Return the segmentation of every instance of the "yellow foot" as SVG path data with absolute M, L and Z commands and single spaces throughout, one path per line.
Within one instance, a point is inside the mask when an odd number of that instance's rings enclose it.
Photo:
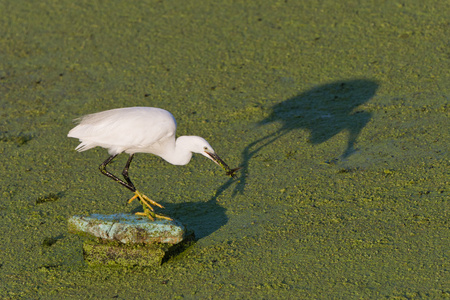
M 173 219 L 170 218 L 162 215 L 156 214 L 153 212 L 147 209 L 143 212 L 138 212 L 134 214 L 140 216 L 145 216 L 149 218 L 150 220 L 154 221 L 155 218 L 170 220 L 172 221 Z
M 139 198 L 139 199 L 144 207 L 148 207 L 151 211 L 155 211 L 154 210 L 151 205 L 151 204 L 157 206 L 161 208 L 165 208 L 163 206 L 152 200 L 137 190 L 136 190 L 134 196 L 128 200 L 128 204 L 132 202 L 134 199 Z
M 152 200 L 143 194 L 136 190 L 134 196 L 128 200 L 128 203 L 131 203 L 134 199 L 138 198 L 143 206 L 144 212 L 139 212 L 135 213 L 136 215 L 149 217 L 148 218 L 153 221 L 156 218 L 164 219 L 168 220 L 172 220 L 171 218 L 161 215 L 154 213 L 154 210 L 151 204 L 157 206 L 161 208 L 165 208 L 163 206 L 156 202 Z

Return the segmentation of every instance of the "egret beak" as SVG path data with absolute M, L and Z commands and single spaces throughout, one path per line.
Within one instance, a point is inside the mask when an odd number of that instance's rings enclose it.
M 242 168 L 240 167 L 233 169 L 230 168 L 217 154 L 213 152 L 205 151 L 205 152 L 214 162 L 220 166 L 226 171 L 226 175 L 230 176 L 231 177 L 236 178 L 236 176 L 235 172 L 236 172 Z

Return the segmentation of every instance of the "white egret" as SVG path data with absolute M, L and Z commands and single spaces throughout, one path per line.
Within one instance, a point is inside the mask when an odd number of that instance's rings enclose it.
M 79 124 L 68 133 L 68 137 L 78 138 L 81 143 L 75 148 L 80 152 L 99 146 L 108 150 L 110 157 L 99 166 L 101 172 L 127 188 L 136 194 L 127 202 L 130 203 L 138 197 L 145 212 L 135 214 L 147 216 L 151 221 L 156 217 L 170 220 L 170 218 L 154 213 L 153 205 L 163 208 L 163 206 L 152 200 L 137 190 L 129 177 L 128 171 L 132 160 L 135 153 L 149 153 L 159 156 L 173 165 L 186 165 L 190 160 L 193 153 L 199 153 L 210 159 L 226 170 L 227 175 L 235 178 L 235 172 L 241 168 L 232 169 L 218 156 L 206 140 L 197 136 L 181 136 L 175 139 L 176 121 L 171 113 L 163 109 L 151 107 L 130 107 L 108 110 L 88 115 L 78 118 Z M 106 170 L 106 166 L 117 156 L 124 152 L 130 155 L 122 173 L 125 182 Z

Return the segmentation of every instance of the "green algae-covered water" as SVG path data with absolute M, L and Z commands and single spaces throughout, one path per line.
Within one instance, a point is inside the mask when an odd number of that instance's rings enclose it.
M 450 298 L 449 165 L 449 4 L 445 1 L 378 2 L 374 1 L 43 1 L 4 1 L 0 3 L 0 134 L 0 299 L 83 299 L 88 298 L 149 299 L 249 299 L 302 298 L 391 299 Z M 131 193 L 100 173 L 97 166 L 109 156 L 103 148 L 76 153 L 77 141 L 66 137 L 74 119 L 85 114 L 125 106 L 157 106 L 171 111 L 178 121 L 178 133 L 204 136 L 231 168 L 242 166 L 237 179 L 229 179 L 220 168 L 201 156 L 195 156 L 188 166 L 173 166 L 154 156 L 137 153 L 131 173 L 137 188 L 166 207 L 163 213 L 179 220 L 196 233 L 198 241 L 181 254 L 165 262 L 160 268 L 90 268 L 82 261 L 82 239 L 67 232 L 67 219 L 74 215 L 96 213 L 107 214 L 140 210 L 139 204 L 125 205 Z M 125 155 L 111 166 L 118 175 L 126 161 Z

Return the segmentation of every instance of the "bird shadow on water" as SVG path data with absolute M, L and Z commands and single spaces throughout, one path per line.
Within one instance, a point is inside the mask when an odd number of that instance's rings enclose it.
M 249 170 L 249 162 L 262 149 L 269 146 L 278 139 L 296 129 L 305 129 L 310 132 L 309 143 L 317 145 L 327 141 L 342 131 L 348 131 L 347 147 L 339 159 L 345 160 L 356 151 L 355 146 L 358 136 L 371 117 L 371 113 L 356 108 L 365 103 L 373 97 L 379 85 L 375 81 L 363 79 L 339 81 L 318 86 L 314 88 L 273 106 L 269 116 L 257 124 L 263 126 L 270 123 L 277 122 L 282 124 L 281 128 L 248 144 L 242 153 L 242 160 L 239 180 L 233 192 L 233 196 L 239 193 L 243 195 L 246 184 L 246 175 Z M 230 181 L 217 190 L 219 194 L 231 184 Z
M 164 206 L 164 210 L 158 208 L 156 213 L 166 215 L 182 223 L 189 230 L 194 231 L 196 240 L 200 239 L 209 235 L 214 232 L 227 223 L 228 219 L 226 215 L 226 209 L 218 204 L 214 198 L 206 202 L 202 201 L 192 202 L 174 203 L 157 201 Z M 132 210 L 132 213 L 142 212 L 142 207 L 139 205 Z
M 195 202 L 189 202 L 173 204 L 167 204 L 166 206 L 167 210 L 171 212 L 170 216 L 185 224 L 188 229 L 195 231 L 195 238 L 198 239 L 208 236 L 227 223 L 228 219 L 226 215 L 226 209 L 218 204 L 217 202 L 212 199 L 206 202 L 201 201 Z
M 346 148 L 339 159 L 346 159 L 356 151 L 355 146 L 357 138 L 361 131 L 369 121 L 371 117 L 370 113 L 357 108 L 368 101 L 375 95 L 378 85 L 375 81 L 360 79 L 341 81 L 321 85 L 275 105 L 271 109 L 270 115 L 259 122 L 257 126 L 263 126 L 270 123 L 277 122 L 282 124 L 281 128 L 249 143 L 242 152 L 241 169 L 238 173 L 238 179 L 230 178 L 216 190 L 215 194 L 206 202 L 189 202 L 173 204 L 165 203 L 167 213 L 187 226 L 189 230 L 194 230 L 197 240 L 211 234 L 227 223 L 226 209 L 216 202 L 222 193 L 235 184 L 232 196 L 243 194 L 247 183 L 246 176 L 249 170 L 249 163 L 263 148 L 268 147 L 278 139 L 296 129 L 306 129 L 310 132 L 309 142 L 314 145 L 322 144 L 343 131 L 348 131 L 348 139 Z

